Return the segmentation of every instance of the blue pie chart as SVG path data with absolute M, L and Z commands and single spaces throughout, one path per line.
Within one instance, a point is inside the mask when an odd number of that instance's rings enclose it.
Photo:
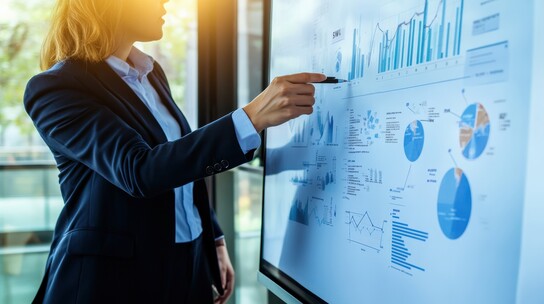
M 418 120 L 415 120 L 408 125 L 405 131 L 404 136 L 404 151 L 407 158 L 410 162 L 415 162 L 420 156 L 422 152 L 424 144 L 424 131 L 422 123 Z
M 471 191 L 468 179 L 462 170 L 458 168 L 453 168 L 448 171 L 443 178 L 439 189 L 437 209 L 438 220 L 442 231 L 447 238 L 454 240 L 460 237 L 465 232 L 471 216 L 472 200 Z
M 468 159 L 477 159 L 484 151 L 488 142 L 490 134 L 490 121 L 488 113 L 482 104 L 476 103 L 468 106 L 461 116 L 459 127 L 460 131 L 459 138 L 463 155 Z

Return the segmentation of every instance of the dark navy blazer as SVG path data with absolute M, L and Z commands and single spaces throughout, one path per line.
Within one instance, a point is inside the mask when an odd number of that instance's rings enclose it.
M 163 102 L 180 124 L 183 138 L 169 143 L 160 126 L 146 106 L 131 89 L 105 62 L 93 63 L 74 60 L 67 60 L 32 78 L 27 85 L 24 97 L 24 104 L 39 133 L 52 151 L 58 167 L 60 187 L 65 204 L 57 223 L 42 285 L 35 301 L 50 303 L 146 303 L 169 302 L 170 289 L 189 284 L 180 274 L 187 269 L 177 269 L 176 257 L 181 244 L 175 244 L 174 188 L 194 180 L 194 201 L 202 218 L 204 250 L 215 286 L 220 287 L 220 281 L 214 237 L 222 234 L 210 206 L 203 178 L 251 160 L 252 152 L 244 155 L 238 143 L 231 115 L 226 116 L 191 133 L 185 118 L 173 101 L 166 77 L 160 66 L 155 63 L 154 69 L 148 76 Z

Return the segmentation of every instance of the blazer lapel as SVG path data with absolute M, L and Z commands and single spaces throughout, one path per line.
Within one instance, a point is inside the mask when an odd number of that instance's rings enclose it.
M 137 119 L 142 127 L 147 130 L 149 134 L 155 142 L 156 145 L 168 141 L 161 127 L 153 115 L 144 103 L 124 81 L 109 66 L 106 62 L 100 62 L 95 64 L 91 64 L 91 69 L 97 78 L 108 90 L 111 93 L 124 103 L 130 114 Z
M 191 130 L 186 118 L 175 103 L 167 86 L 165 82 L 160 79 L 156 74 L 155 70 L 148 74 L 148 78 L 152 86 L 154 87 L 162 101 L 169 111 L 179 124 L 182 130 L 182 136 L 183 136 L 191 132 Z

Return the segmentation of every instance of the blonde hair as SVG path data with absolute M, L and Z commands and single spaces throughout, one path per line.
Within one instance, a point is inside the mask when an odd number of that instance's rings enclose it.
M 117 32 L 120 22 L 123 3 L 123 0 L 57 0 L 51 19 L 51 26 L 42 46 L 40 62 L 40 67 L 44 70 L 48 69 L 58 62 L 70 58 L 79 59 L 94 62 L 100 61 L 111 55 L 115 50 L 116 46 Z

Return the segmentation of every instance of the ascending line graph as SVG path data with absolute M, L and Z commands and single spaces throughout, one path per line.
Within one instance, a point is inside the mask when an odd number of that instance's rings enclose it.
M 380 222 L 373 220 L 368 212 L 361 213 L 349 211 L 346 211 L 346 220 L 345 224 L 349 225 L 348 236 L 348 241 L 365 247 L 367 249 L 371 249 L 380 252 L 383 248 L 383 242 L 384 227 L 387 220 Z M 366 251 L 363 247 L 362 250 Z
M 455 56 L 460 55 L 464 4 L 464 0 L 460 0 L 460 5 L 456 7 L 455 22 L 446 20 L 449 15 L 453 20 L 453 14 L 447 15 L 447 0 L 441 0 L 438 6 L 433 18 L 429 14 L 429 0 L 425 0 L 424 11 L 414 13 L 410 20 L 403 22 L 398 25 L 393 33 L 382 29 L 378 22 L 375 33 L 379 32 L 382 36 L 382 40 L 380 44 L 378 72 L 385 72 L 411 66 L 415 64 L 419 64 L 449 57 L 450 55 Z
M 385 29 L 384 21 L 374 24 L 366 55 L 362 48 L 362 41 L 363 33 L 361 24 L 353 30 L 352 58 L 347 79 L 352 80 L 364 77 L 367 70 L 374 65 L 375 71 L 379 74 L 451 57 L 461 55 L 461 46 L 463 27 L 464 0 L 443 0 L 437 1 L 436 11 L 430 12 L 430 0 L 424 0 L 423 10 L 415 12 L 405 19 L 389 29 Z M 456 2 L 457 6 L 451 3 Z M 402 17 L 397 17 L 402 20 Z

